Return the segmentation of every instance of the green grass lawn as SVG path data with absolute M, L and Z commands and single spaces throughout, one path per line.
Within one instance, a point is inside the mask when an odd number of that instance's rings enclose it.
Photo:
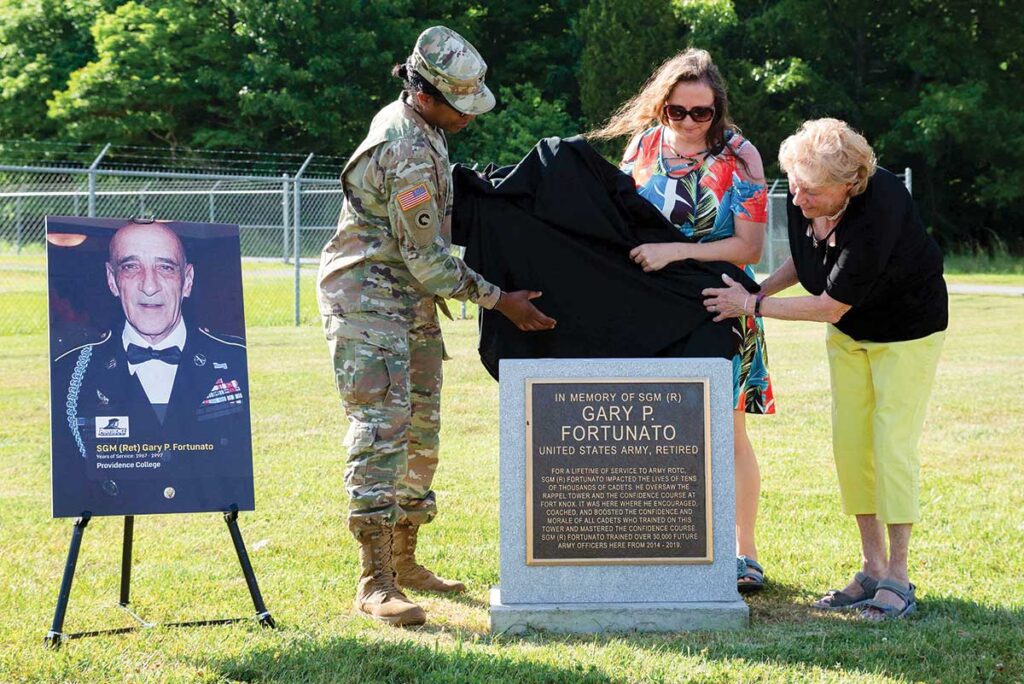
M 0 336 L 39 333 L 45 333 L 47 329 L 47 285 L 45 256 L 41 254 L 18 256 L 0 253 Z M 294 265 L 277 260 L 257 261 L 248 260 L 243 263 L 243 289 L 247 327 L 294 325 Z M 316 263 L 304 263 L 301 270 L 300 320 L 306 323 L 319 322 L 315 293 Z
M 41 253 L 17 255 L 0 253 L 0 336 L 46 332 L 46 287 L 45 256 Z M 275 260 L 255 261 L 243 261 L 243 289 L 248 327 L 293 325 L 294 321 L 294 265 Z M 1024 259 L 1015 260 L 1007 256 L 1000 261 L 983 261 L 981 257 L 967 256 L 947 257 L 946 279 L 950 284 L 961 283 L 1024 287 Z M 317 324 L 319 318 L 315 296 L 316 263 L 304 263 L 301 270 L 300 310 L 299 314 L 301 322 Z
M 904 622 L 877 626 L 811 611 L 807 604 L 829 587 L 841 586 L 856 568 L 858 549 L 854 523 L 841 515 L 829 443 L 829 395 L 822 325 L 769 321 L 768 338 L 779 414 L 748 421 L 764 474 L 759 549 L 770 579 L 769 589 L 751 599 L 751 628 L 740 633 L 574 636 L 488 634 L 487 591 L 498 579 L 498 389 L 475 359 L 475 320 L 446 324 L 446 339 L 454 360 L 446 364 L 442 464 L 435 482 L 442 514 L 422 535 L 422 561 L 469 585 L 466 596 L 447 598 L 420 595 L 430 619 L 425 627 L 398 631 L 350 612 L 357 571 L 356 547 L 344 527 L 343 422 L 318 327 L 252 327 L 249 332 L 257 509 L 239 518 L 264 595 L 280 629 L 262 630 L 253 621 L 217 627 L 165 628 L 69 641 L 59 653 L 43 650 L 70 538 L 71 522 L 50 519 L 47 374 L 44 334 L 0 337 L 0 412 L 0 681 L 82 682 L 137 681 L 567 682 L 644 681 L 1018 682 L 1024 679 L 1024 518 L 1022 424 L 1017 382 L 1024 372 L 1018 339 L 1024 326 L 1024 298 L 953 295 L 950 328 L 922 444 L 924 521 L 915 531 L 910 565 L 921 603 L 918 615 Z M 217 514 L 137 518 L 132 597 L 136 611 L 157 622 L 252 615 L 252 608 L 224 524 Z M 66 623 L 69 632 L 129 626 L 133 623 L 116 608 L 122 520 L 98 517 L 87 529 Z
M 1018 255 L 1013 255 L 1003 247 L 999 247 L 991 251 L 965 249 L 958 253 L 947 253 L 944 259 L 945 273 L 950 274 L 955 274 L 959 276 L 984 276 L 1003 279 L 1024 278 L 1024 258 Z M 975 282 L 981 278 L 973 278 Z

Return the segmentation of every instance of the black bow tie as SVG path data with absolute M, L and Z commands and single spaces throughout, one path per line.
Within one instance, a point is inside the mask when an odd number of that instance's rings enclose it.
M 134 365 L 146 362 L 152 360 L 158 360 L 173 365 L 177 365 L 181 358 L 181 350 L 175 346 L 158 350 L 151 347 L 143 347 L 130 343 L 127 348 L 127 358 L 129 363 Z

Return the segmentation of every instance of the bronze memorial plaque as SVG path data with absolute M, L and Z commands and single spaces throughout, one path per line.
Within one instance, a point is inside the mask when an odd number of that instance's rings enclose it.
M 527 379 L 526 387 L 527 565 L 682 563 L 710 563 L 713 559 L 712 528 L 709 384 L 706 379 L 673 378 Z

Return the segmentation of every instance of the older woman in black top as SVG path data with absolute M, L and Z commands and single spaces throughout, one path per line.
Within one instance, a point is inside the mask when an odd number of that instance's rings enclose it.
M 833 398 L 833 447 L 844 511 L 857 517 L 863 554 L 862 569 L 843 590 L 831 590 L 813 605 L 823 610 L 860 609 L 860 616 L 871 621 L 905 616 L 916 608 L 915 588 L 908 578 L 907 559 L 912 526 L 920 518 L 918 442 L 948 319 L 948 302 L 940 249 L 924 229 L 908 191 L 897 177 L 876 165 L 875 155 L 865 139 L 840 120 L 822 119 L 806 122 L 780 146 L 780 165 L 789 178 L 788 225 L 792 257 L 762 283 L 762 291 L 754 296 L 727 279 L 727 288 L 705 290 L 707 308 L 720 319 L 751 314 L 780 319 L 828 322 L 826 337 Z M 798 282 L 811 294 L 800 297 L 772 296 Z

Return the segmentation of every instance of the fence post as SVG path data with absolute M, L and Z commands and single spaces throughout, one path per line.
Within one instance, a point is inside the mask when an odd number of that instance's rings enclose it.
M 905 167 L 904 173 L 905 177 L 904 181 L 907 191 L 912 195 L 913 190 L 912 169 L 909 167 Z
M 96 217 L 96 170 L 112 144 L 107 143 L 97 157 L 93 161 L 88 170 L 88 188 L 89 192 L 88 199 L 88 217 Z
M 223 181 L 218 180 L 210 188 L 208 197 L 209 201 L 209 208 L 208 215 L 210 223 L 215 223 L 215 198 L 214 193 Z
M 468 302 L 464 298 L 461 302 L 461 313 L 460 320 L 466 320 L 468 317 Z M 457 248 L 457 256 L 461 259 L 465 258 L 466 247 L 462 246 Z M 476 166 L 474 165 L 474 171 Z
M 288 259 L 289 241 L 288 237 L 289 215 L 290 211 L 289 204 L 289 188 L 288 175 L 285 173 L 282 174 L 282 240 L 283 238 L 282 253 L 283 263 L 288 263 Z
M 15 200 L 16 243 L 16 254 L 20 255 L 22 245 L 23 227 L 23 220 L 21 208 L 21 203 L 22 199 L 20 195 L 23 186 L 19 184 L 17 191 L 19 193 Z
M 139 210 L 138 217 L 142 218 L 147 216 L 146 215 L 145 194 L 147 189 L 152 185 L 152 181 L 145 184 L 139 191 Z
M 299 326 L 301 321 L 300 302 L 301 270 L 301 251 L 300 242 L 301 220 L 301 178 L 307 167 L 315 155 L 310 153 L 294 177 L 293 223 L 292 227 L 294 250 L 293 254 L 294 262 L 294 326 Z
M 768 264 L 768 274 L 774 273 L 775 269 L 775 250 L 774 246 L 776 238 L 775 235 L 776 231 L 774 222 L 773 197 L 777 181 L 773 181 L 771 186 L 766 193 L 767 217 L 767 232 Z

